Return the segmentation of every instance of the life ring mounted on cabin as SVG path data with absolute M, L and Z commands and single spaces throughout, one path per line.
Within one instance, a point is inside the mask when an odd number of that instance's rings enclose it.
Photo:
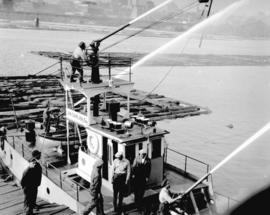
M 86 133 L 88 133 L 87 140 L 87 147 L 89 151 L 93 154 L 97 154 L 99 149 L 99 140 L 97 135 L 89 132 Z

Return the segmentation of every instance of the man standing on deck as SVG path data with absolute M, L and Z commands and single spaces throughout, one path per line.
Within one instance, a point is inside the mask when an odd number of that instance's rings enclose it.
M 7 130 L 5 125 L 4 125 L 0 127 L 0 139 L 1 149 L 4 150 L 4 145 L 6 139 L 7 141 L 6 133 L 7 135 Z
M 77 69 L 78 73 L 79 71 L 80 77 L 80 81 L 81 83 L 85 83 L 87 82 L 83 80 L 83 70 L 81 65 L 81 61 L 82 62 L 87 60 L 86 51 L 86 46 L 84 42 L 82 40 L 82 43 L 81 41 L 74 51 L 72 56 L 71 63 L 70 61 L 72 68 L 72 73 L 70 77 L 70 82 L 75 82 L 74 75 Z
M 115 159 L 113 162 L 112 182 L 113 184 L 113 202 L 114 210 L 115 212 L 123 210 L 122 209 L 122 203 L 126 186 L 128 184 L 130 177 L 130 162 L 125 158 L 123 158 L 123 153 L 121 152 L 117 152 L 115 155 Z M 118 204 L 117 205 L 117 201 L 118 199 Z
M 134 189 L 135 203 L 138 209 L 140 209 L 142 206 L 143 198 L 145 190 L 146 185 L 149 180 L 149 178 L 151 170 L 151 160 L 148 158 L 146 149 L 141 149 L 139 152 L 139 154 L 134 160 L 133 164 L 132 169 L 134 180 Z
M 104 215 L 103 201 L 103 197 L 101 191 L 102 182 L 101 171 L 103 163 L 104 162 L 100 159 L 98 159 L 94 165 L 91 176 L 90 186 L 89 190 L 90 190 L 91 199 L 87 206 L 85 208 L 82 213 L 84 215 L 88 215 L 96 206 L 97 210 L 96 215 Z
M 102 82 L 101 78 L 100 80 L 99 65 L 99 47 L 100 43 L 98 41 L 94 41 L 90 44 L 91 50 L 92 48 L 92 53 L 90 55 L 91 65 L 92 70 L 91 77 L 91 82 L 95 84 L 98 84 Z
M 35 149 L 32 153 L 32 157 L 30 160 L 29 166 L 24 172 L 21 181 L 21 185 L 23 189 L 24 195 L 24 210 L 26 215 L 31 215 L 33 214 L 33 210 L 36 205 L 37 194 L 38 192 L 38 188 L 41 184 L 42 170 L 41 166 L 38 161 L 39 160 L 41 156 L 41 152 Z
M 50 132 L 51 116 L 50 107 L 50 103 L 48 100 L 47 106 L 43 113 L 43 124 L 45 132 L 45 134 L 48 134 Z

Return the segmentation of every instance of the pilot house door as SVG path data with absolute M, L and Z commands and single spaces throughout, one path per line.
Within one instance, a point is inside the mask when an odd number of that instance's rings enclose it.
M 102 141 L 103 145 L 103 150 L 102 155 L 103 153 L 102 158 L 104 163 L 103 166 L 102 173 L 104 174 L 102 174 L 104 179 L 108 180 L 108 138 L 104 137 L 103 137 Z

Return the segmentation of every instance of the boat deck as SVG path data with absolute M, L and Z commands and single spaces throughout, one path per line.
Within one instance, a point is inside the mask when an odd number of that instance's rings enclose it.
M 81 179 L 77 175 L 73 177 L 67 177 L 63 176 L 63 171 L 74 168 L 78 165 L 76 163 L 72 165 L 68 165 L 62 162 L 61 165 L 55 166 L 53 165 L 57 163 L 58 158 L 57 156 L 49 158 L 49 165 L 43 160 L 40 162 L 43 163 L 43 174 L 49 178 L 56 184 L 62 188 L 67 193 L 75 199 L 76 199 L 85 206 L 89 202 L 90 196 L 88 189 L 89 185 L 88 183 Z M 171 169 L 167 168 L 165 171 L 165 174 L 168 180 L 171 184 L 172 190 L 177 193 L 182 192 L 188 188 L 193 184 L 195 180 Z M 20 137 L 14 138 L 14 144 L 13 142 L 13 138 L 9 137 L 8 138 L 9 143 L 21 154 L 22 154 L 24 158 L 28 160 L 31 156 L 31 152 L 34 148 L 29 147 L 29 143 L 25 141 L 24 133 L 21 133 Z M 106 214 L 113 214 L 113 192 L 104 186 L 102 188 L 102 192 L 104 199 L 104 209 Z M 158 202 L 157 196 L 158 198 L 159 189 L 151 190 L 153 189 L 148 189 L 145 194 L 145 199 L 146 205 L 150 205 L 151 210 L 157 210 L 157 205 L 152 205 L 150 204 L 154 202 Z M 134 195 L 132 194 L 125 198 L 124 197 L 123 206 L 126 214 L 139 214 L 140 212 L 135 209 L 134 200 Z M 10 135 L 16 133 L 15 129 L 14 132 L 10 131 Z

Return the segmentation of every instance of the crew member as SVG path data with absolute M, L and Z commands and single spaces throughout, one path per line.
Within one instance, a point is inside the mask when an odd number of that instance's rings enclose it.
M 31 215 L 33 214 L 33 210 L 36 205 L 36 200 L 38 191 L 38 187 L 41 185 L 42 170 L 41 166 L 38 161 L 39 160 L 41 156 L 41 152 L 35 149 L 32 153 L 32 158 L 28 161 L 30 161 L 29 166 L 24 172 L 21 180 L 21 184 L 24 194 L 24 210 L 26 214 L 27 215 Z
M 50 131 L 51 117 L 52 119 L 50 109 L 50 101 L 49 103 L 48 101 L 47 106 L 43 113 L 43 124 L 45 132 L 45 134 L 48 134 Z
M 159 198 L 160 204 L 159 209 L 160 215 L 170 215 L 170 211 L 174 211 L 175 213 L 183 215 L 188 215 L 180 208 L 179 204 L 180 203 L 176 201 L 176 198 L 179 198 L 179 194 L 175 193 L 172 193 L 170 190 L 170 184 L 167 182 L 165 182 L 165 184 L 163 188 L 161 190 L 159 194 Z
M 113 162 L 112 182 L 113 184 L 113 202 L 114 210 L 117 211 L 121 211 L 122 209 L 122 203 L 125 189 L 128 184 L 130 177 L 130 163 L 127 159 L 123 157 L 123 153 L 121 152 L 117 152 L 115 155 L 115 159 Z M 117 201 L 118 199 L 118 203 L 117 205 Z
M 1 149 L 4 150 L 4 146 L 5 140 L 7 140 L 6 136 L 7 132 L 7 129 L 5 125 L 4 125 L 0 127 L 0 139 Z
M 82 62 L 87 60 L 86 51 L 86 46 L 84 42 L 83 41 L 79 43 L 78 48 L 77 46 L 73 53 L 71 63 L 72 69 L 72 73 L 70 78 L 70 82 L 75 82 L 74 75 L 77 69 L 78 73 L 79 71 L 80 77 L 80 81 L 81 83 L 85 83 L 86 81 L 83 80 L 83 70 L 81 65 L 81 61 Z
M 90 185 L 90 193 L 91 197 L 90 201 L 83 211 L 83 215 L 87 215 L 96 207 L 97 212 L 95 213 L 98 215 L 104 215 L 103 201 L 103 197 L 101 191 L 102 182 L 101 171 L 103 163 L 104 162 L 100 159 L 98 159 L 95 164 L 92 171 Z
M 91 50 L 92 48 L 92 53 L 90 55 L 90 59 L 92 67 L 91 79 L 92 83 L 93 83 L 97 84 L 102 82 L 100 78 L 99 67 L 99 52 L 98 54 L 99 49 L 99 45 L 100 45 L 98 41 L 94 41 L 90 44 Z
M 147 151 L 144 149 L 143 149 L 139 151 L 139 155 L 135 158 L 133 164 L 132 169 L 134 181 L 134 189 L 135 203 L 137 207 L 138 208 L 142 207 L 142 202 L 145 190 L 146 185 L 149 180 L 150 173 L 151 169 L 151 161 L 148 157 L 147 155 Z

